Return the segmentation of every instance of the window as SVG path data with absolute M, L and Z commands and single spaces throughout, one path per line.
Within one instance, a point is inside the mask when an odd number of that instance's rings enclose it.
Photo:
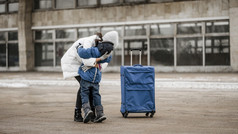
M 75 37 L 75 30 L 73 29 L 66 29 L 62 30 L 56 30 L 56 38 L 59 39 L 74 39 Z
M 229 35 L 226 34 L 229 34 L 229 21 L 225 21 L 227 20 L 223 21 L 216 21 L 206 22 L 206 28 L 205 47 L 205 65 L 230 65 L 230 48 Z M 218 34 L 219 34 L 219 36 L 215 35 Z
M 141 50 L 142 56 L 142 65 L 146 65 L 149 63 L 154 66 L 166 66 L 170 68 L 174 65 L 175 69 L 178 66 L 197 66 L 201 67 L 210 66 L 224 66 L 230 65 L 229 22 L 228 20 L 218 20 L 220 21 L 187 22 L 183 23 L 179 22 L 151 24 L 119 25 L 114 25 L 95 27 L 82 27 L 67 29 L 43 30 L 37 30 L 35 31 L 36 59 L 36 66 L 60 66 L 60 60 L 69 47 L 79 38 L 87 37 L 93 35 L 97 32 L 101 32 L 104 36 L 108 31 L 117 31 L 119 34 L 119 42 L 120 46 L 113 51 L 113 59 L 110 64 L 112 66 L 120 66 L 121 64 L 130 65 L 130 53 L 133 49 L 133 64 L 139 64 L 139 50 Z M 14 33 L 0 33 L 0 44 L 4 44 L 5 36 L 12 40 L 11 35 L 14 39 Z M 1 57 L 1 61 L 7 58 Z M 148 42 L 150 49 L 149 47 L 150 52 L 148 52 Z M 6 52 L 2 51 L 0 52 L 4 54 Z M 2 46 L 3 50 L 4 46 Z
M 0 43 L 0 67 L 6 67 L 6 44 L 4 44 Z
M 103 27 L 101 28 L 101 32 L 104 36 L 107 32 L 112 31 L 117 31 L 119 35 L 120 38 L 122 35 L 121 36 L 122 28 L 121 26 L 117 26 L 115 27 Z
M 18 40 L 18 32 L 8 32 L 8 40 Z
M 70 48 L 73 43 L 74 42 L 57 42 L 56 45 L 56 65 L 59 66 L 61 65 L 61 59 L 66 51 Z
M 97 0 L 78 0 L 78 5 L 81 6 L 96 6 L 97 4 Z
M 59 9 L 64 9 L 71 8 L 75 8 L 75 0 L 56 0 L 56 8 Z
M 196 1 L 194 0 L 149 0 L 152 2 L 173 2 L 186 1 Z
M 225 33 L 229 32 L 229 22 L 227 21 L 218 21 L 216 22 L 206 22 L 206 33 Z
M 18 44 L 16 43 L 10 43 L 12 44 L 8 44 L 8 66 L 19 66 L 19 57 Z
M 125 56 L 124 54 L 125 63 L 123 64 L 128 65 L 130 65 L 130 54 L 131 50 L 133 50 L 132 54 L 133 60 L 132 64 L 134 65 L 135 64 L 139 64 L 139 51 L 140 49 L 142 54 L 141 57 L 141 64 L 143 65 L 147 65 L 147 41 L 145 40 L 126 40 L 124 46 L 125 44 L 124 50 Z
M 35 66 L 40 67 L 49 66 L 53 67 L 60 66 L 61 64 L 61 59 L 64 54 L 73 43 L 75 42 L 76 38 L 76 29 L 58 29 L 54 30 L 36 30 L 34 31 L 35 39 Z
M 122 6 L 126 4 L 126 5 L 131 4 L 142 4 L 160 2 L 170 2 L 187 1 L 195 1 L 193 0 L 34 0 L 34 9 L 52 9 L 50 8 L 57 9 L 65 9 L 78 8 L 84 7 L 82 8 L 89 7 L 95 7 L 109 5 L 122 5 Z M 2 8 L 4 11 L 2 12 L 5 12 L 5 10 Z M 16 1 L 18 0 L 14 0 L 12 1 Z M 1 4 L 1 0 L 0 2 Z M 4 3 L 3 1 L 2 3 Z
M 150 34 L 153 35 L 173 35 L 174 33 L 174 25 L 170 24 L 153 24 L 155 25 L 151 25 Z
M 173 2 L 175 0 L 149 0 L 152 2 Z
M 0 67 L 15 67 L 19 66 L 19 57 L 18 40 L 18 32 L 16 31 L 9 31 L 7 32 L 0 32 Z
M 36 43 L 35 48 L 35 66 L 53 66 L 53 43 Z
M 203 54 L 203 45 L 202 38 L 198 37 L 194 37 L 196 38 L 178 38 L 177 41 L 177 65 L 202 65 L 203 58 L 202 52 Z
M 126 26 L 125 29 L 125 35 L 128 36 L 133 36 L 146 35 L 146 26 L 142 25 L 136 25 L 134 26 Z
M 37 30 L 34 32 L 35 38 L 35 66 L 39 67 L 44 66 L 54 66 L 54 45 L 53 40 L 54 30 Z
M 0 13 L 5 13 L 6 11 L 6 9 L 5 4 L 0 4 Z
M 125 0 L 126 3 L 139 2 L 146 2 L 146 0 Z
M 82 28 L 78 29 L 78 32 L 79 38 L 90 36 L 95 34 L 95 33 L 100 31 L 99 28 L 95 28 L 91 27 L 93 28 Z
M 18 11 L 18 7 L 19 3 L 18 5 L 18 0 L 1 0 L 0 3 L 0 13 L 16 12 Z
M 230 52 L 229 37 L 227 36 L 223 36 L 221 37 L 206 37 L 205 46 L 206 51 L 204 52 L 206 53 L 205 58 L 205 64 L 208 65 L 230 65 Z
M 48 9 L 52 8 L 52 0 L 34 0 L 34 9 Z
M 114 50 L 112 54 L 112 58 L 113 58 L 109 64 L 111 65 L 109 66 L 121 66 L 121 57 L 122 45 L 118 45 L 118 47 Z
M 202 29 L 202 23 L 181 23 L 183 24 L 178 24 L 177 29 L 177 33 L 180 34 L 197 34 L 201 33 Z
M 101 4 L 113 4 L 120 3 L 120 0 L 101 0 Z
M 53 38 L 53 30 L 43 30 L 41 31 L 35 31 L 35 39 L 38 40 L 51 39 Z
M 8 7 L 9 11 L 9 12 L 13 12 L 18 11 L 18 2 L 16 3 L 17 2 L 13 3 L 10 3 L 8 4 L 9 8 Z
M 0 41 L 5 41 L 5 32 L 0 32 Z
M 150 47 L 151 61 L 151 65 L 156 66 L 156 65 L 169 66 L 173 66 L 174 64 L 174 39 L 172 38 L 164 38 L 162 39 L 151 39 L 150 42 Z

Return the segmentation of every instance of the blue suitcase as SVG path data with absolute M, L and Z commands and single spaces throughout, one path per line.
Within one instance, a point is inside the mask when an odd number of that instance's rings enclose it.
M 147 116 L 153 117 L 153 116 L 155 112 L 155 78 L 154 67 L 150 66 L 143 66 L 139 64 L 132 66 L 123 66 L 122 65 L 120 69 L 121 77 L 121 108 L 120 112 L 121 112 L 123 117 L 127 117 L 129 113 L 146 113 L 146 117 Z M 141 62 L 141 50 L 140 52 L 140 64 Z M 131 65 L 132 65 L 132 56 L 131 57 Z M 131 55 L 132 55 L 132 51 L 131 50 Z

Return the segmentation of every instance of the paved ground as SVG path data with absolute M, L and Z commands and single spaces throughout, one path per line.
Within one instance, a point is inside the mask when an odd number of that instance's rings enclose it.
M 95 133 L 104 134 L 135 134 L 182 133 L 208 133 L 233 134 L 238 133 L 238 74 L 209 73 L 205 74 L 193 73 L 165 73 L 156 74 L 156 113 L 154 118 L 145 118 L 144 114 L 129 114 L 129 118 L 122 118 L 120 111 L 121 96 L 120 87 L 120 74 L 114 73 L 104 74 L 101 86 L 102 103 L 105 109 L 105 113 L 108 118 L 105 122 L 97 124 L 93 123 L 86 124 L 73 122 L 74 107 L 78 85 L 75 80 L 62 80 L 62 73 L 41 73 L 37 72 L 19 73 L 6 73 L 0 72 L 0 134 L 10 133 L 31 134 L 52 134 L 60 133 L 71 134 L 91 134 Z

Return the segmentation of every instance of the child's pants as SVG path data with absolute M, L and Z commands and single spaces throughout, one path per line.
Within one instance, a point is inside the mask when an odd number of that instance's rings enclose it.
M 86 81 L 82 79 L 81 78 L 80 86 L 81 90 L 81 94 L 82 104 L 88 103 L 89 101 L 89 96 L 90 90 L 89 90 L 90 88 L 92 93 L 94 106 L 98 106 L 101 105 L 101 97 L 99 91 L 99 84 L 97 83 L 93 83 Z
M 76 102 L 76 106 L 74 106 L 78 109 L 81 109 L 82 107 L 81 92 L 81 88 L 79 88 L 77 93 Z M 90 105 L 93 111 L 94 111 L 93 98 L 92 93 L 90 88 L 89 99 Z M 75 78 L 79 83 L 80 85 L 81 77 L 80 76 L 76 76 Z

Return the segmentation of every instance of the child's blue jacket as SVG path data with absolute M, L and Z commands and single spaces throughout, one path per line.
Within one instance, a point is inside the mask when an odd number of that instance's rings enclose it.
M 78 74 L 79 74 L 81 78 L 87 81 L 94 83 L 99 83 L 101 80 L 101 75 L 102 75 L 100 70 L 98 68 L 94 67 L 93 67 L 89 69 L 85 72 L 82 70 L 83 63 L 79 68 L 78 70 Z M 101 57 L 101 55 L 97 47 L 93 47 L 89 48 L 86 49 L 82 47 L 78 47 L 77 52 L 80 57 L 84 59 L 93 58 L 97 58 Z M 103 63 L 107 62 L 108 63 L 110 62 L 112 57 L 110 55 L 108 58 L 104 60 L 99 62 L 99 63 Z

